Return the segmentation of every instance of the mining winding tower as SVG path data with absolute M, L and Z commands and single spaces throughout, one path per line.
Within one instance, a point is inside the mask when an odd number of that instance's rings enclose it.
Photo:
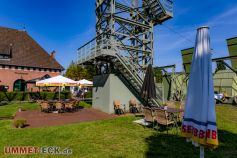
M 113 109 L 113 100 L 119 99 L 124 104 L 128 104 L 127 100 L 132 97 L 133 97 L 142 102 L 140 95 L 140 90 L 143 82 L 145 71 L 148 65 L 149 64 L 153 64 L 154 50 L 154 35 L 153 31 L 154 27 L 161 24 L 167 20 L 173 17 L 173 0 L 96 0 L 96 37 L 78 49 L 78 63 L 83 65 L 92 64 L 97 68 L 97 74 L 94 78 L 93 99 L 93 106 L 105 112 L 112 113 Z M 158 106 L 161 104 L 160 100 L 161 98 L 159 90 L 157 89 L 158 97 L 151 100 L 152 104 Z

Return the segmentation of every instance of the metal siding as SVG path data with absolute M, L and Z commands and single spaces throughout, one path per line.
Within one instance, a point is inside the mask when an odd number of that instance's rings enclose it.
M 184 69 L 186 73 L 190 73 L 192 58 L 194 50 L 194 48 L 188 48 L 190 49 L 181 50 L 182 57 L 183 63 L 184 64 L 185 63 L 189 63 L 191 64 L 186 64 L 184 65 Z
M 236 56 L 237 54 L 237 37 L 229 39 L 227 39 L 227 42 L 229 54 L 231 56 Z M 231 64 L 234 69 L 236 69 L 237 67 L 237 59 L 235 58 L 236 59 L 231 59 Z
M 214 74 L 214 87 L 215 91 L 226 93 L 227 96 L 235 96 L 237 93 L 237 78 L 235 73 L 230 70 L 221 70 Z

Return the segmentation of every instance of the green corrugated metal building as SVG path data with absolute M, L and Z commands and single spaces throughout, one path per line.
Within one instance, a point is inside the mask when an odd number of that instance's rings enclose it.
M 220 70 L 214 74 L 214 87 L 215 91 L 222 93 L 224 93 L 228 96 L 237 96 L 237 77 L 236 73 L 228 69 L 229 70 Z M 237 37 L 236 37 L 225 40 L 227 41 L 227 44 L 230 58 L 231 66 L 233 69 L 237 70 L 237 58 L 234 58 L 234 56 L 237 56 Z

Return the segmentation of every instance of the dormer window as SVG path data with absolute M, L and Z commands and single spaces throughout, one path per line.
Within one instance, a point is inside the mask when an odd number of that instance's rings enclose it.
M 0 60 L 3 59 L 10 59 L 12 56 L 12 44 L 8 45 L 2 44 L 0 44 Z

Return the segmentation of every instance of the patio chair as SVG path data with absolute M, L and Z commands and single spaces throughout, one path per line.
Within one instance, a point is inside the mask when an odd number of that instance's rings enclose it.
M 80 100 L 73 100 L 73 106 L 76 111 L 77 109 L 78 111 L 79 107 Z
M 168 134 L 168 130 L 167 128 L 169 125 L 173 125 L 173 126 L 175 125 L 175 121 L 174 120 L 170 120 L 168 116 L 168 114 L 165 110 L 157 108 L 155 110 L 154 108 L 155 117 L 156 123 L 157 121 L 157 126 L 161 125 L 166 126 L 166 129 Z
M 139 112 L 137 107 L 137 103 L 135 99 L 131 99 L 129 102 L 129 108 L 131 113 L 138 113 Z
M 50 106 L 48 102 L 41 102 L 40 104 L 41 112 L 50 112 Z
M 64 108 L 65 110 L 63 103 L 61 102 L 57 102 L 53 105 L 55 105 L 55 109 L 60 113 L 64 112 Z
M 114 104 L 114 108 L 115 114 L 119 115 L 124 114 L 124 113 L 123 109 L 119 108 L 121 107 L 121 102 L 118 100 L 116 100 L 112 103 Z
M 75 101 L 69 101 L 71 102 L 66 102 L 64 103 L 65 107 L 65 110 L 69 112 L 73 112 L 75 109 L 75 105 L 74 107 Z
M 154 128 L 155 118 L 154 113 L 152 109 L 148 107 L 143 107 L 144 120 L 147 122 L 153 123 L 152 124 L 153 128 Z

